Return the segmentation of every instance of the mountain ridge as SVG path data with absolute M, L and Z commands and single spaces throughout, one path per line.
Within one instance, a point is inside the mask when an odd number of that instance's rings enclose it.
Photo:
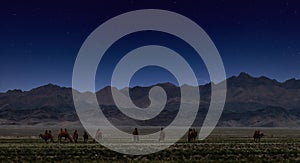
M 258 79 L 261 78 L 265 78 L 280 84 L 286 85 L 287 84 L 291 84 L 293 85 L 295 83 L 300 85 L 300 79 L 292 78 L 288 79 L 284 81 L 280 82 L 275 79 L 271 79 L 263 75 L 261 76 L 256 77 L 252 76 L 249 74 L 245 72 L 242 72 L 238 75 L 234 75 L 230 77 L 227 78 L 227 80 L 234 78 L 245 77 L 243 76 L 248 76 L 252 78 Z M 15 91 L 20 92 L 27 92 L 37 88 L 44 87 L 53 87 L 58 86 L 56 87 L 71 89 L 71 87 L 61 86 L 57 85 L 59 84 L 48 83 L 48 84 L 38 86 L 34 88 L 28 89 L 30 90 L 23 90 L 18 88 L 14 89 L 10 89 L 6 91 L 2 92 L 0 92 L 0 94 L 7 93 Z M 160 84 L 169 84 L 177 86 L 179 86 L 175 84 L 170 82 L 165 82 L 163 83 L 159 83 L 150 85 L 142 86 L 136 86 L 130 87 L 128 88 L 141 87 L 149 87 L 154 86 Z M 112 87 L 110 86 L 105 86 L 103 87 L 97 91 L 95 92 L 97 92 L 107 87 Z M 205 84 L 199 85 L 200 86 L 209 85 L 212 83 L 210 82 Z M 186 85 L 190 86 L 192 85 L 184 84 L 182 85 Z M 125 88 L 122 88 L 118 90 L 121 90 Z M 89 91 L 85 91 L 87 92 L 91 92 Z M 81 92 L 81 93 L 85 93 L 85 92 Z M 299 88 L 300 90 L 300 87 Z
M 242 127 L 259 126 L 281 127 L 288 126 L 300 126 L 300 80 L 294 79 L 289 79 L 282 83 L 264 76 L 258 77 L 253 77 L 246 73 L 241 73 L 237 76 L 233 76 L 227 79 L 227 97 L 223 113 L 218 126 Z M 66 123 L 78 122 L 78 118 L 74 107 L 72 95 L 72 88 L 59 86 L 54 84 L 49 84 L 26 91 L 17 89 L 8 91 L 4 93 L 0 93 L 0 125 L 32 125 Z M 155 86 L 159 86 L 166 90 L 167 96 L 167 102 L 166 111 L 161 113 L 167 117 L 163 122 L 155 122 L 151 121 L 153 125 L 166 124 L 170 122 L 176 113 L 180 103 L 180 87 L 170 83 L 161 83 L 144 87 L 139 86 L 133 87 L 128 89 L 130 96 L 126 96 L 126 89 L 122 89 L 112 88 L 122 96 L 123 100 L 132 100 L 135 105 L 145 109 L 150 103 L 148 96 L 149 90 Z M 134 121 L 125 117 L 119 112 L 117 112 L 111 93 L 111 86 L 106 86 L 95 93 L 100 106 L 108 112 L 108 118 L 110 117 L 118 124 L 144 123 Z M 200 99 L 201 101 L 195 125 L 201 125 L 207 111 L 210 102 L 211 84 L 207 84 L 198 86 L 201 95 Z M 94 93 L 88 92 L 83 92 L 87 99 Z M 184 84 L 182 87 L 193 87 Z M 193 102 L 187 99 L 183 101 Z M 238 117 L 244 117 L 243 119 Z

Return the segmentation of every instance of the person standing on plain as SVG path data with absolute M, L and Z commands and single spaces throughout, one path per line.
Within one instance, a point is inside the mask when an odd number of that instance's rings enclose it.
M 133 134 L 133 141 L 135 142 L 139 142 L 139 135 L 138 130 L 139 129 L 135 128 L 132 134 Z
M 101 141 L 102 139 L 102 133 L 100 129 L 98 128 L 95 135 L 95 139 L 93 139 L 94 144 L 96 141 L 97 139 L 97 141 Z
M 163 127 L 162 129 L 161 127 L 160 132 L 159 142 L 163 142 L 165 139 L 165 132 L 163 131 Z

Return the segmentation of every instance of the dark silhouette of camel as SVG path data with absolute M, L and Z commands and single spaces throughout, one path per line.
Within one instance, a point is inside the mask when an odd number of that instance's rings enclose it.
M 64 132 L 63 129 L 61 129 L 59 134 L 58 135 L 58 141 L 60 144 L 62 137 L 64 137 L 66 141 L 68 138 L 69 142 L 73 143 L 71 142 L 73 142 L 71 137 L 66 128 L 65 128 Z
M 44 134 L 40 134 L 39 137 L 43 139 L 47 144 L 49 139 L 50 141 L 51 142 L 53 143 L 54 141 L 53 136 L 51 132 L 51 131 L 50 129 L 48 133 L 47 129 Z
M 260 141 L 260 139 L 264 136 L 265 136 L 260 130 L 256 130 L 254 133 L 253 137 L 254 141 Z

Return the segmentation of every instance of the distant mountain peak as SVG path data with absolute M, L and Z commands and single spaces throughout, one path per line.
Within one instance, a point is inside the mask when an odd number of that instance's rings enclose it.
M 12 89 L 14 90 L 9 90 L 5 93 L 11 93 L 9 94 L 14 93 L 22 93 L 24 92 L 20 89 Z
M 44 87 L 51 87 L 49 88 L 57 87 L 61 87 L 55 84 L 49 83 L 47 85 L 41 86 Z
M 160 83 L 153 86 L 156 86 L 169 87 L 178 87 L 176 85 L 170 82 L 166 82 L 164 83 Z
M 250 78 L 254 78 L 248 74 L 249 73 L 241 72 L 238 76 L 237 78 L 243 78 L 245 79 Z
M 71 88 L 61 87 L 57 85 L 53 84 L 49 83 L 51 84 L 44 85 L 33 89 L 27 92 L 34 94 L 39 94 L 43 95 L 48 94 L 56 94 L 62 91 L 66 91 L 68 92 L 72 90 Z
M 294 78 L 287 80 L 283 83 L 282 84 L 284 88 L 289 89 L 300 89 L 300 80 L 298 80 Z
M 251 76 L 247 73 L 243 72 L 241 72 L 238 76 L 234 76 L 227 78 L 227 81 L 243 82 L 245 81 L 248 82 L 253 80 L 255 78 Z
M 300 83 L 300 80 L 295 79 L 297 78 L 292 78 L 287 80 L 283 83 L 286 83 L 295 82 L 299 81 Z
M 33 89 L 33 90 L 36 89 L 48 89 L 59 88 L 63 88 L 59 86 L 51 83 L 48 84 L 44 85 L 43 85 Z

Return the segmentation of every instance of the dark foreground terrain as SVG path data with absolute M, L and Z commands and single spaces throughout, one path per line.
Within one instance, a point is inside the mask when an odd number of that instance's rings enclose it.
M 163 151 L 153 154 L 142 156 L 133 156 L 116 153 L 104 147 L 97 143 L 95 145 L 90 139 L 88 143 L 84 143 L 81 139 L 78 144 L 68 143 L 62 143 L 60 144 L 56 142 L 47 144 L 36 137 L 32 136 L 21 137 L 13 136 L 2 136 L 0 140 L 0 162 L 6 161 L 39 162 L 51 162 L 55 161 L 68 162 L 139 162 L 143 161 L 156 162 L 199 162 L 197 161 L 206 162 L 261 162 L 279 162 L 300 161 L 300 130 L 296 129 L 261 129 L 267 135 L 259 142 L 254 142 L 251 137 L 253 129 L 216 129 L 212 135 L 205 140 L 194 143 L 187 143 L 184 138 L 174 145 Z M 5 130 L 1 129 L 0 134 L 7 133 L 8 129 Z M 15 128 L 12 132 L 17 133 Z

